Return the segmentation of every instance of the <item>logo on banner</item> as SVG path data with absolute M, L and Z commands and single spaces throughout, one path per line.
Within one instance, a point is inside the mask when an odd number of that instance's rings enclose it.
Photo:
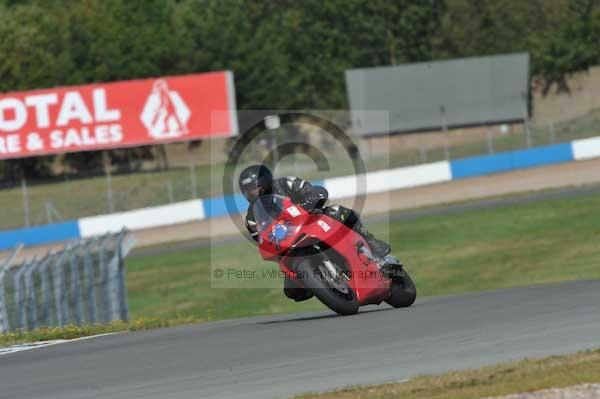
M 177 91 L 169 90 L 168 84 L 166 80 L 161 79 L 154 82 L 152 90 L 145 104 L 140 118 L 147 130 L 150 136 L 157 139 L 176 138 L 189 134 L 187 124 L 190 118 L 191 114 L 190 110 Z

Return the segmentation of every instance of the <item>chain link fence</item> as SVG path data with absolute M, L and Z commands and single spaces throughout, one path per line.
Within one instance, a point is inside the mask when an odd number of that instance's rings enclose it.
M 11 264 L 19 250 L 18 248 L 7 261 L 0 265 L 0 333 L 18 330 L 31 330 L 42 327 L 104 323 L 120 320 L 127 321 L 129 317 L 125 279 L 124 259 L 135 244 L 134 238 L 124 230 L 119 233 L 74 242 L 57 252 L 49 253 L 40 259 L 36 258 L 17 265 Z

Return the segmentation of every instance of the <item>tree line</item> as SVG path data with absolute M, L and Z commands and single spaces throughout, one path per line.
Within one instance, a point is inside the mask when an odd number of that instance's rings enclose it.
M 528 51 L 532 58 L 532 71 L 547 92 L 553 87 L 567 91 L 565 76 L 600 62 L 600 0 L 282 0 L 0 0 L 0 92 L 68 85 L 228 69 L 234 71 L 238 106 L 242 109 L 347 109 L 344 76 L 345 69 L 522 51 Z M 19 175 L 40 176 L 49 174 L 52 157 L 0 162 L 0 176 L 10 180 Z M 96 152 L 64 155 L 62 161 L 78 173 L 99 165 L 102 157 Z M 155 158 L 157 150 L 151 148 L 110 151 L 112 160 Z

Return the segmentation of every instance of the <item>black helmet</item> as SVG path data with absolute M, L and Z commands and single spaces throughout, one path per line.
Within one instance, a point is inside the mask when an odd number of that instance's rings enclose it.
M 243 170 L 240 174 L 239 179 L 239 186 L 242 193 L 249 202 L 254 202 L 259 196 L 271 192 L 272 173 L 266 166 L 260 165 L 252 165 Z

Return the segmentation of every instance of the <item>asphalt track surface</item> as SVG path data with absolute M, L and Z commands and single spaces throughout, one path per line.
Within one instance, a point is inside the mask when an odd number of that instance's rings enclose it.
M 329 390 L 350 385 L 399 381 L 418 375 L 475 367 L 529 357 L 538 357 L 600 347 L 600 281 L 581 281 L 418 300 L 412 308 L 367 307 L 356 316 L 341 317 L 325 312 L 245 319 L 99 337 L 0 356 L 0 398 L 122 398 L 135 399 L 158 398 L 181 399 L 210 398 L 283 398 L 300 392 Z

